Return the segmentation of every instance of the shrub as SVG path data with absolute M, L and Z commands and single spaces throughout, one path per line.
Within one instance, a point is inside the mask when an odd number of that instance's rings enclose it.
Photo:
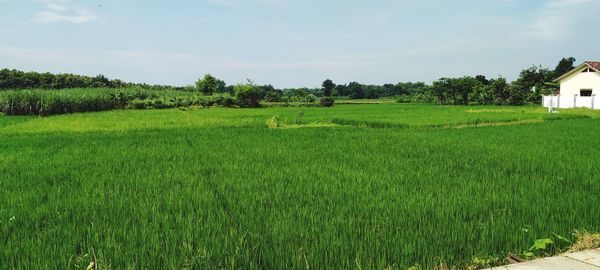
M 239 84 L 234 87 L 235 96 L 239 105 L 243 107 L 259 107 L 261 98 L 263 95 L 263 90 L 260 88 L 250 83 L 246 84 Z
M 413 94 L 407 95 L 402 95 L 396 96 L 396 101 L 399 103 L 432 103 L 435 101 L 433 96 L 429 93 L 417 93 Z
M 132 101 L 131 101 L 128 107 L 134 109 L 146 109 L 152 106 L 151 105 L 148 101 L 149 100 L 136 99 Z
M 279 116 L 276 115 L 274 116 L 268 120 L 267 121 L 267 127 L 272 128 L 277 128 L 281 126 L 280 120 Z
M 335 100 L 331 97 L 324 97 L 320 99 L 320 106 L 325 107 L 330 107 L 334 106 Z
M 303 123 L 303 119 L 304 113 L 301 111 L 299 111 L 296 116 L 295 120 L 295 124 L 298 125 L 302 125 Z
M 281 102 L 283 99 L 283 94 L 279 92 L 278 92 L 271 91 L 266 93 L 264 99 L 269 102 Z
M 176 107 L 176 103 L 172 100 L 164 98 L 158 98 L 160 99 L 155 99 L 153 102 L 153 107 L 156 109 L 163 109 L 174 108 Z
M 125 108 L 128 102 L 128 95 L 127 95 L 123 92 L 117 91 L 114 93 L 110 94 L 111 98 L 112 98 L 116 108 Z
M 317 98 L 315 95 L 311 94 L 307 95 L 304 99 L 304 102 L 311 103 L 312 103 L 316 102 Z
M 214 105 L 218 105 L 222 106 L 229 107 L 233 106 L 235 104 L 235 100 L 229 93 L 225 93 L 223 94 L 216 94 L 212 96 L 212 97 L 214 101 Z

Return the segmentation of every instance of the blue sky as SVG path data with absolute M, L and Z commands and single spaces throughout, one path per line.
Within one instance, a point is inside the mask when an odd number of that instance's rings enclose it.
M 187 85 L 208 72 L 232 84 L 243 82 L 247 77 L 258 83 L 270 83 L 277 87 L 317 87 L 326 77 L 341 83 L 352 81 L 377 84 L 405 81 L 432 81 L 441 77 L 483 74 L 495 77 L 501 75 L 513 80 L 521 69 L 536 64 L 553 68 L 561 57 L 574 56 L 580 62 L 586 60 L 600 60 L 600 33 L 597 29 L 600 19 L 600 0 L 550 0 L 544 1 L 522 0 L 472 1 L 462 0 L 449 1 L 433 0 L 412 1 L 398 0 L 361 1 L 349 0 L 211 0 L 181 1 L 135 0 L 0 0 L 0 67 L 28 70 L 94 75 L 99 74 L 128 81 L 178 85 Z

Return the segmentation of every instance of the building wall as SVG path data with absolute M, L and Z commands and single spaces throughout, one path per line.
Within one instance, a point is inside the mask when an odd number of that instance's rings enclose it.
M 600 72 L 593 72 L 581 73 L 582 69 L 577 72 L 561 80 L 560 85 L 560 96 L 570 96 L 579 95 L 581 89 L 592 89 L 592 94 L 595 95 L 600 96 Z
M 584 97 L 578 96 L 543 96 L 543 106 L 549 108 L 547 107 L 558 108 L 583 108 L 600 109 L 600 96 L 593 96 L 589 97 L 589 96 Z

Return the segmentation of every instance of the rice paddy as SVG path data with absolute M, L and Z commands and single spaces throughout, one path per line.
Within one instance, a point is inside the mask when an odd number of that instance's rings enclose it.
M 467 265 L 474 257 L 497 256 L 528 249 L 535 240 L 556 234 L 569 237 L 574 230 L 599 231 L 600 175 L 598 170 L 600 121 L 592 110 L 565 111 L 551 115 L 539 107 L 447 106 L 387 104 L 336 105 L 332 108 L 308 108 L 280 107 L 252 109 L 214 108 L 210 109 L 124 110 L 41 117 L 0 116 L 0 269 L 84 269 L 93 261 L 101 269 L 404 269 L 417 265 L 428 270 L 441 262 L 459 267 Z M 304 124 L 297 128 L 268 128 L 266 121 L 277 114 L 284 123 L 293 123 L 301 110 Z

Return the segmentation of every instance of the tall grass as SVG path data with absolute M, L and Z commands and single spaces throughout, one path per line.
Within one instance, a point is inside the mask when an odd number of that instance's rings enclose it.
M 229 106 L 233 105 L 233 98 L 226 94 L 216 94 L 212 96 L 204 96 L 191 92 L 168 90 L 152 90 L 137 88 L 128 88 L 114 89 L 110 88 L 100 89 L 89 89 L 50 90 L 24 90 L 4 91 L 0 92 L 0 112 L 10 115 L 39 115 L 43 116 L 79 112 L 91 112 L 125 108 L 129 107 L 139 109 L 155 108 L 160 109 L 187 106 L 207 106 L 218 105 Z
M 46 118 L 24 117 L 11 121 L 12 117 L 0 116 L 0 269 L 84 269 L 94 260 L 102 267 L 146 269 L 293 269 L 406 268 L 419 263 L 426 270 L 440 261 L 453 265 L 464 265 L 475 256 L 498 255 L 526 250 L 537 239 L 557 234 L 568 236 L 574 229 L 599 231 L 600 212 L 594 211 L 600 203 L 600 178 L 597 167 L 599 141 L 592 138 L 600 132 L 600 120 L 592 118 L 542 122 L 528 125 L 500 126 L 460 129 L 421 129 L 422 124 L 438 124 L 435 114 L 449 123 L 463 122 L 475 113 L 478 119 L 505 119 L 507 113 L 517 117 L 539 117 L 535 108 L 496 112 L 494 107 L 480 107 L 482 112 L 465 112 L 470 108 L 392 105 L 351 105 L 332 108 L 303 108 L 305 123 L 327 119 L 352 119 L 351 111 L 356 111 L 355 119 L 407 124 L 410 128 L 398 129 L 357 128 L 350 126 L 284 129 L 268 129 L 264 122 L 276 114 L 289 123 L 297 116 L 298 108 L 120 111 L 67 115 Z

